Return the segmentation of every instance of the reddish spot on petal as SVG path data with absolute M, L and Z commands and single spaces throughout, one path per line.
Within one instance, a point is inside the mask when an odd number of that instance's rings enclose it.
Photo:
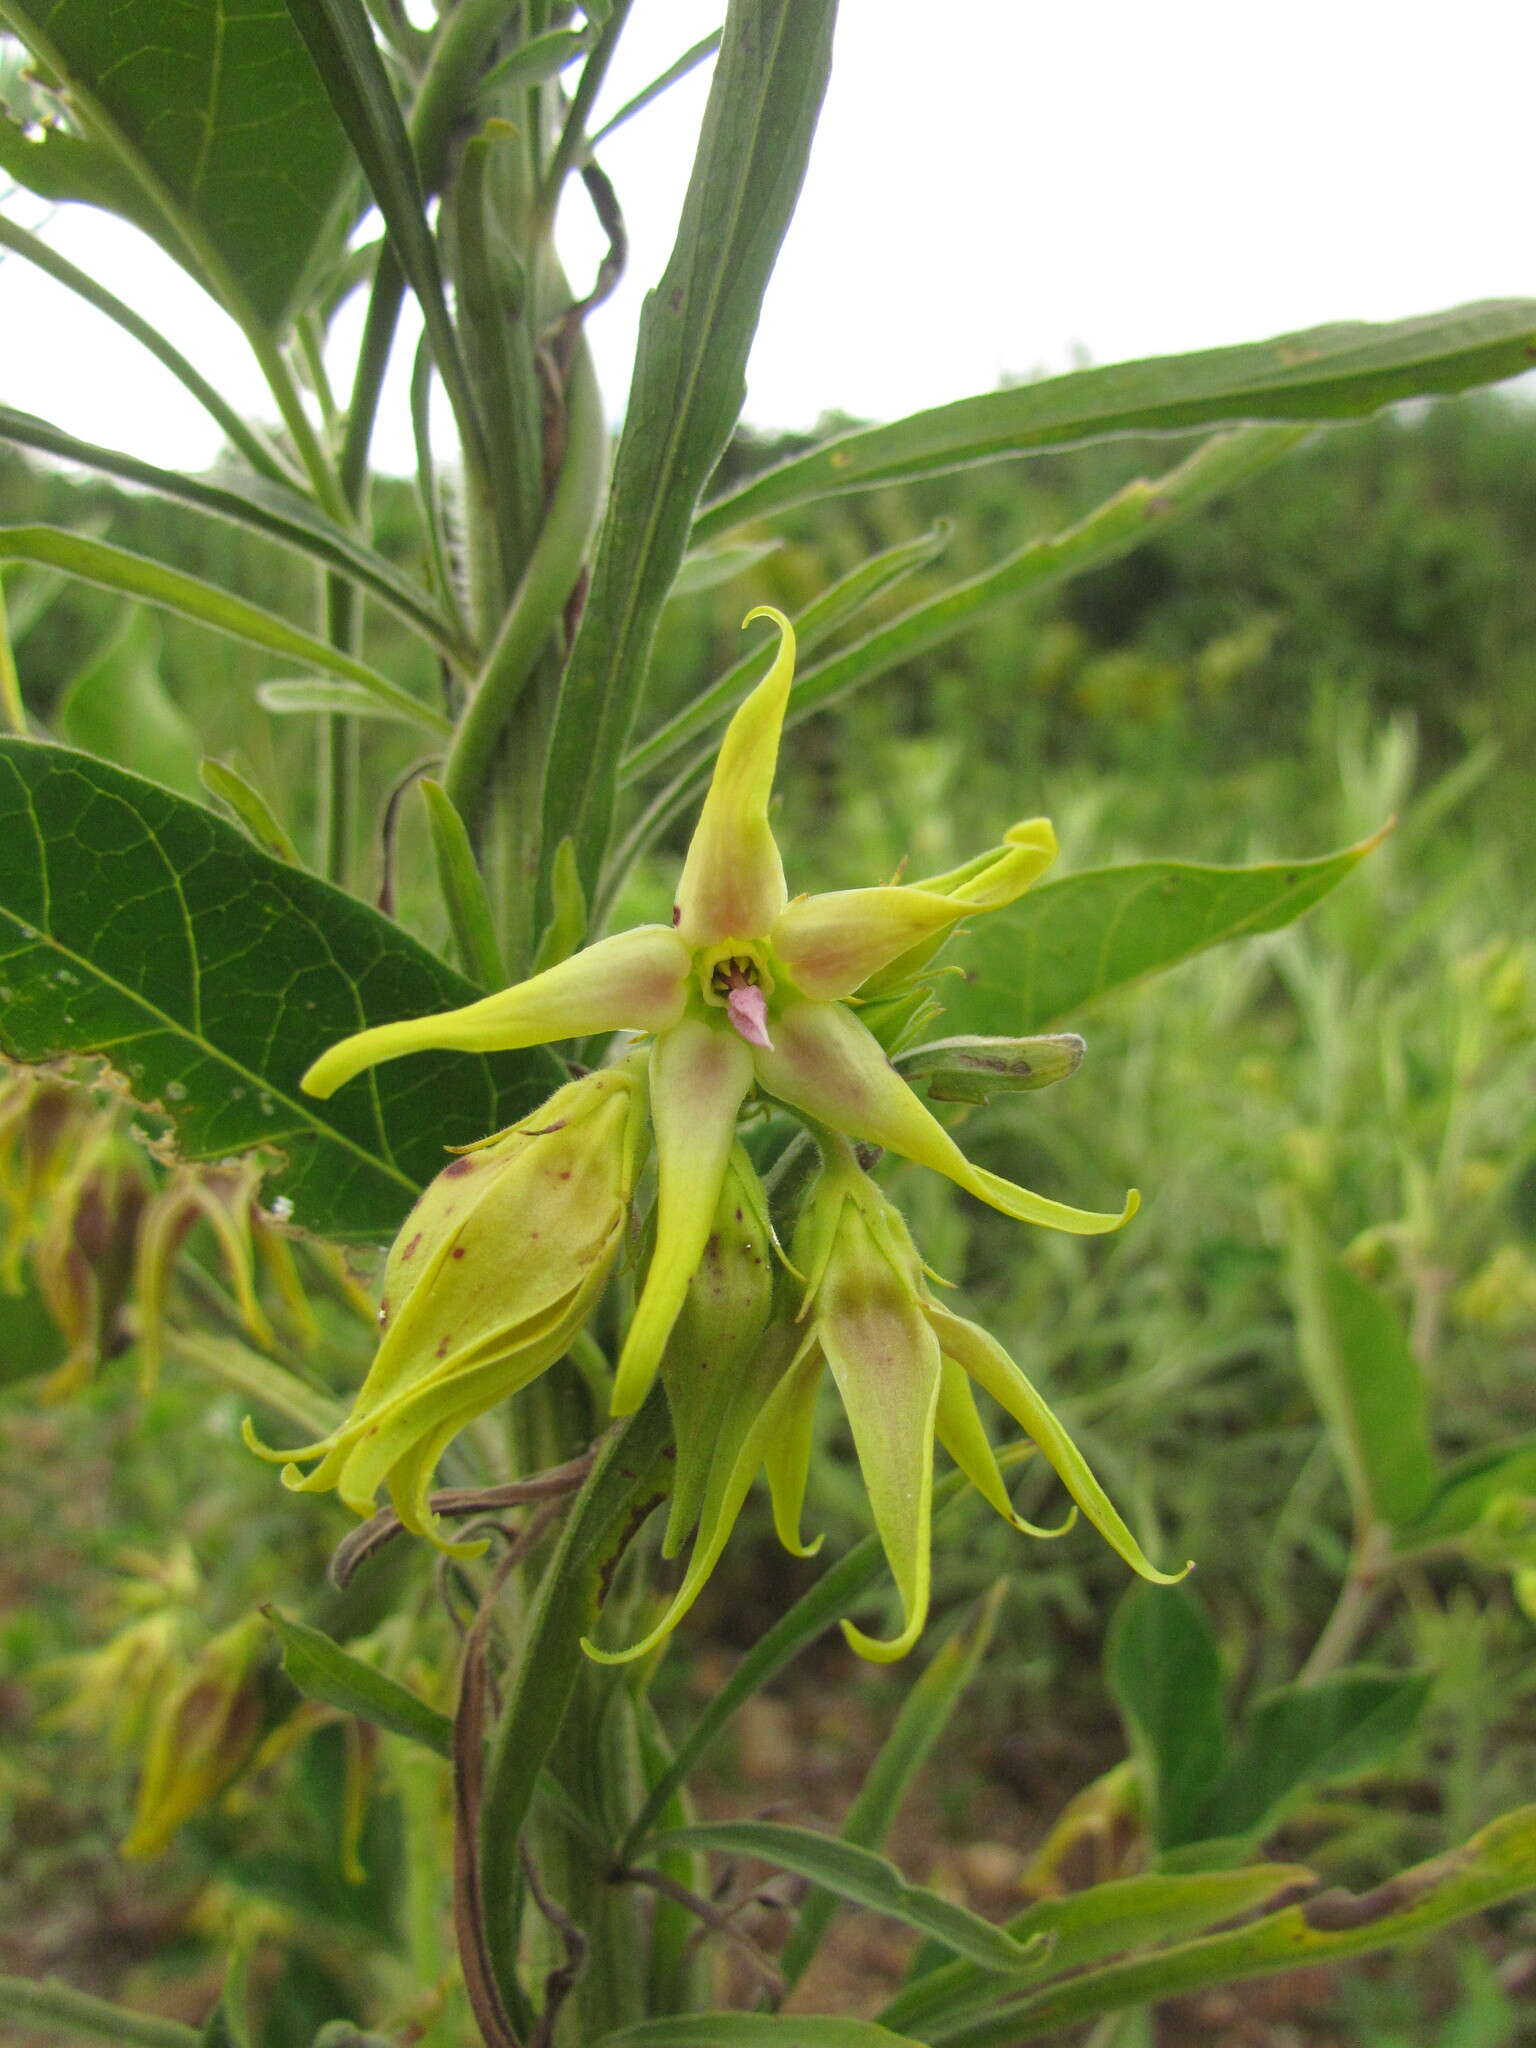
M 465 1257 L 466 1253 L 466 1248 L 461 1245 L 453 1248 L 451 1255 L 454 1259 L 461 1259 Z
M 439 1359 L 446 1357 L 451 1340 L 451 1336 L 445 1334 L 440 1340 L 434 1355 Z
M 476 1170 L 476 1161 L 468 1156 L 455 1159 L 448 1166 L 443 1169 L 443 1177 L 461 1177 Z
M 407 1260 L 411 1258 L 420 1244 L 422 1234 L 419 1230 L 412 1238 L 402 1253 L 402 1260 Z

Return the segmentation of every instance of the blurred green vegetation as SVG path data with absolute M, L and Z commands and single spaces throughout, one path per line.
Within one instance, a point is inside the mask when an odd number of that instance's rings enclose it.
M 837 887 L 943 868 L 1033 811 L 1054 817 L 1068 870 L 1135 856 L 1227 860 L 1318 854 L 1399 822 L 1357 874 L 1295 929 L 1207 955 L 1072 1022 L 1089 1040 L 1083 1070 L 1063 1087 L 968 1113 L 966 1148 L 1018 1180 L 1098 1206 L 1137 1183 L 1146 1203 L 1131 1229 L 1104 1241 L 1020 1232 L 919 1172 L 891 1175 L 927 1255 L 1042 1386 L 1159 1557 L 1193 1558 L 1239 1696 L 1293 1678 L 1329 1616 L 1349 1559 L 1349 1498 L 1300 1371 L 1287 1260 L 1292 1202 L 1304 1198 L 1334 1247 L 1399 1307 L 1426 1377 L 1436 1446 L 1450 1456 L 1536 1429 L 1536 953 L 1529 913 L 1536 868 L 1536 409 L 1479 397 L 1323 434 L 1241 494 L 1029 610 L 1008 611 L 790 736 L 780 833 L 792 886 Z M 34 1929 L 5 1966 L 68 1969 L 80 1928 L 40 1902 L 60 1880 L 98 1902 L 97 1935 L 131 1891 L 111 1857 L 128 1812 L 122 1763 L 42 1707 L 61 1696 L 50 1665 L 111 1635 L 123 1549 L 166 1555 L 180 1532 L 197 1551 L 206 1631 L 315 1573 L 344 1520 L 333 1504 L 287 1498 L 237 1444 L 238 1403 L 176 1368 L 147 1403 L 117 1365 L 68 1406 L 39 1409 L 25 1384 L 7 1392 L 0 1531 L 13 1601 L 2 1635 L 8 1744 L 0 1793 L 15 1823 L 0 1869 L 1 1917 Z M 1391 1767 L 1296 1814 L 1278 1844 L 1341 1882 L 1367 1883 L 1466 1834 L 1527 1794 L 1536 1765 L 1536 1531 L 1519 1524 L 1382 1584 L 1356 1655 L 1437 1674 L 1428 1714 Z M 932 1826 L 961 1842 L 1005 1786 L 1029 1848 L 1070 1796 L 1123 1753 L 1097 1660 L 1125 1574 L 1090 1534 L 1036 1547 L 976 1514 L 956 1518 L 934 1558 L 939 1614 L 1007 1577 L 1007 1613 L 979 1683 L 975 1744 L 941 1769 Z M 650 713 L 659 720 L 737 658 L 740 616 L 762 601 L 796 610 L 865 555 L 954 516 L 946 577 L 1065 524 L 1167 451 L 1126 441 L 838 501 L 779 525 L 780 546 L 736 580 L 670 608 L 657 652 Z M 267 1794 L 255 1850 L 217 1815 L 177 1838 L 156 1880 L 187 1971 L 231 1893 L 311 1928 L 347 1892 L 313 1831 L 332 1729 Z M 133 647 L 212 752 L 249 772 L 305 844 L 311 720 L 259 711 L 260 658 L 169 620 Z M 6 517 L 80 526 L 226 581 L 299 620 L 315 601 L 307 570 L 230 532 L 215 562 L 208 531 L 152 500 L 2 461 Z M 1395 2044 L 1428 2012 L 1463 2016 L 1452 2040 L 1515 2041 L 1516 1962 L 1536 1931 L 1530 1908 L 1336 1993 L 1348 2039 Z M 116 599 L 28 574 L 6 579 L 27 701 L 47 719 L 124 627 Z M 783 1561 L 750 1516 L 669 1660 L 673 1707 L 817 1569 Z M 812 1503 L 834 1556 L 865 1530 L 862 1487 L 828 1405 Z M 417 808 L 403 805 L 395 869 L 401 915 L 442 943 Z M 323 2017 L 352 2007 L 347 1942 L 312 1940 L 293 1966 Z M 911 1676 L 859 1667 L 837 1646 L 816 1665 L 815 1682 L 885 1712 Z M 368 658 L 423 696 L 438 688 L 419 650 L 374 617 Z M 617 921 L 664 912 L 680 837 L 636 872 Z M 410 775 L 420 740 L 374 723 L 366 746 L 381 787 Z M 406 485 L 378 489 L 381 545 L 399 553 Z M 161 1951 L 127 1934 L 107 1985 Z M 743 470 L 792 446 L 746 441 L 731 458 Z M 1050 1515 L 1045 1478 L 1025 1477 L 1020 1508 Z M 388 1910 L 365 1885 L 352 1921 Z

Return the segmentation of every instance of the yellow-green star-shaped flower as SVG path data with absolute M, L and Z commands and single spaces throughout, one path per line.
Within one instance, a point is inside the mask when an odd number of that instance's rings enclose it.
M 611 1407 L 618 1416 L 635 1411 L 647 1393 L 703 1253 L 734 1142 L 738 1113 L 752 1088 L 833 1130 L 930 1167 L 1011 1217 L 1083 1235 L 1114 1230 L 1135 1211 L 1134 1191 L 1118 1214 L 1087 1212 L 1047 1199 L 974 1165 L 900 1077 L 849 1001 L 883 971 L 939 941 L 963 918 L 1013 901 L 1052 861 L 1056 837 L 1045 819 L 1016 826 L 995 854 L 934 885 L 872 887 L 790 899 L 767 812 L 794 667 L 794 630 L 780 612 L 761 606 L 747 616 L 770 618 L 781 634 L 776 660 L 730 721 L 683 870 L 671 925 L 642 926 L 607 938 L 519 984 L 458 1010 L 364 1030 L 328 1049 L 303 1078 L 308 1092 L 325 1097 L 368 1066 L 425 1048 L 502 1051 L 621 1029 L 652 1034 L 648 1087 L 659 1174 L 655 1250 L 617 1369 Z

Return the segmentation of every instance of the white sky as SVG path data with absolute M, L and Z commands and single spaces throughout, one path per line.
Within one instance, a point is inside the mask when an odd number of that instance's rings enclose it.
M 883 418 L 994 386 L 1001 376 L 1252 339 L 1337 318 L 1389 319 L 1487 297 L 1536 295 L 1530 219 L 1530 80 L 1536 73 L 1536 11 L 1523 0 L 1465 0 L 1454 10 L 1376 0 L 1293 0 L 1285 10 L 1220 0 L 1098 0 L 1090 7 L 979 0 L 936 10 L 927 0 L 843 0 L 832 83 L 806 187 L 769 295 L 750 373 L 747 418 L 762 426 L 807 427 L 827 408 Z M 197 467 L 216 453 L 218 431 L 155 362 L 10 254 L 1 264 L 0 400 L 170 467 Z M 709 74 L 706 66 L 618 135 L 603 153 L 631 229 L 630 274 L 591 329 L 610 410 L 622 410 L 641 294 L 666 262 Z M 270 413 L 239 336 L 156 249 L 84 208 L 64 208 L 46 230 L 58 247 L 156 320 L 238 404 Z M 598 114 L 601 118 L 719 20 L 722 0 L 639 0 Z M 578 280 L 597 250 L 577 197 L 567 247 Z M 381 445 L 392 467 L 410 466 L 408 435 L 396 424 Z M 46 210 L 19 194 L 9 210 L 34 227 Z

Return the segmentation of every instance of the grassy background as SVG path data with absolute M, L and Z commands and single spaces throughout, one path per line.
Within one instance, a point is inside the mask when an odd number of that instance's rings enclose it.
M 1288 1203 L 1302 1191 L 1337 1248 L 1399 1303 L 1425 1370 L 1438 1445 L 1453 1454 L 1536 1429 L 1536 949 L 1530 937 L 1536 814 L 1536 415 L 1479 398 L 1326 434 L 1239 496 L 1032 610 L 1006 614 L 791 736 L 779 827 L 792 886 L 836 887 L 943 868 L 1037 809 L 1055 818 L 1067 870 L 1138 856 L 1230 860 L 1318 854 L 1399 820 L 1366 866 L 1295 930 L 1209 955 L 1082 1017 L 1088 1060 L 1065 1087 L 969 1114 L 966 1148 L 1020 1180 L 1098 1207 L 1134 1181 L 1147 1199 L 1132 1229 L 1099 1243 L 1019 1231 L 918 1172 L 890 1176 L 929 1258 L 1045 1388 L 1158 1556 L 1191 1557 L 1238 1696 L 1293 1677 L 1334 1605 L 1349 1546 L 1347 1495 L 1300 1374 L 1286 1256 Z M 196 1580 L 175 1596 L 204 1631 L 309 1582 L 344 1521 L 334 1503 L 284 1497 L 235 1441 L 240 1403 L 178 1371 L 145 1403 L 121 1360 L 69 1406 L 41 1409 L 24 1384 L 7 1393 L 0 1480 L 7 1845 L 0 1853 L 3 1963 L 198 2014 L 208 2004 L 213 1939 L 233 1922 L 256 1927 L 273 1986 L 269 2041 L 292 2042 L 311 2014 L 394 2009 L 431 1960 L 429 1919 L 404 1896 L 390 1842 L 410 1812 L 409 1766 L 375 1758 L 370 1878 L 349 1885 L 333 1849 L 344 1768 L 334 1728 L 263 1772 L 242 1806 L 193 1823 L 140 1887 L 117 1861 L 132 1763 L 50 1708 L 70 1691 L 53 1660 L 101 1644 L 123 1622 L 124 1551 L 192 1546 Z M 1034 1547 L 974 1513 L 958 1519 L 936 1558 L 936 1635 L 1000 1575 L 1011 1590 L 965 1726 L 896 1844 L 907 1866 L 1006 1911 L 1012 1880 L 1066 1799 L 1124 1753 L 1098 1659 L 1125 1573 L 1087 1531 Z M 1438 1674 L 1429 1713 L 1390 1766 L 1299 1811 L 1273 1846 L 1357 1886 L 1453 1842 L 1527 1793 L 1536 1761 L 1536 1661 L 1518 1578 L 1536 1541 L 1519 1530 L 1384 1588 L 1359 1654 Z M 846 500 L 786 523 L 782 547 L 729 586 L 675 606 L 663 626 L 652 709 L 659 718 L 735 658 L 739 617 L 760 601 L 796 608 L 865 554 L 947 516 L 957 521 L 946 575 L 1066 521 L 1166 452 L 1124 442 Z M 1536 1915 L 1523 1907 L 1385 1967 L 1162 2017 L 1158 2042 L 1492 2045 L 1531 2037 Z M 707 1797 L 740 1812 L 786 1797 L 834 1818 L 913 1674 L 862 1668 L 838 1646 L 811 1658 L 742 1734 Z M 308 722 L 254 709 L 260 659 L 171 623 L 140 653 L 214 753 L 241 761 L 305 835 Z M 9 519 L 85 524 L 304 617 L 308 584 L 280 553 L 228 538 L 239 564 L 208 560 L 206 535 L 155 503 L 8 464 L 0 472 Z M 679 1717 L 805 1577 L 773 1548 L 763 1514 L 750 1515 L 665 1667 L 662 1700 Z M 46 718 L 122 624 L 109 598 L 20 576 L 7 580 L 28 703 Z M 834 1556 L 868 1526 L 856 1466 L 828 1405 L 811 1506 Z M 852 1935 L 833 1945 L 825 1995 L 863 2008 L 893 1964 Z M 400 912 L 434 943 L 443 935 L 410 815 L 399 843 Z M 651 916 L 667 901 L 679 840 L 635 875 L 625 910 Z M 426 691 L 418 656 L 374 620 L 367 652 L 382 671 Z M 372 726 L 368 765 L 380 788 L 411 768 L 416 741 Z M 433 1609 L 428 1566 L 402 1568 L 407 1602 Z M 385 1936 L 404 1924 L 411 1961 L 379 1961 Z M 448 1632 L 416 1682 L 447 1683 Z M 1020 1506 L 1050 1512 L 1044 1481 L 1029 1482 Z M 741 467 L 777 451 L 743 444 Z

